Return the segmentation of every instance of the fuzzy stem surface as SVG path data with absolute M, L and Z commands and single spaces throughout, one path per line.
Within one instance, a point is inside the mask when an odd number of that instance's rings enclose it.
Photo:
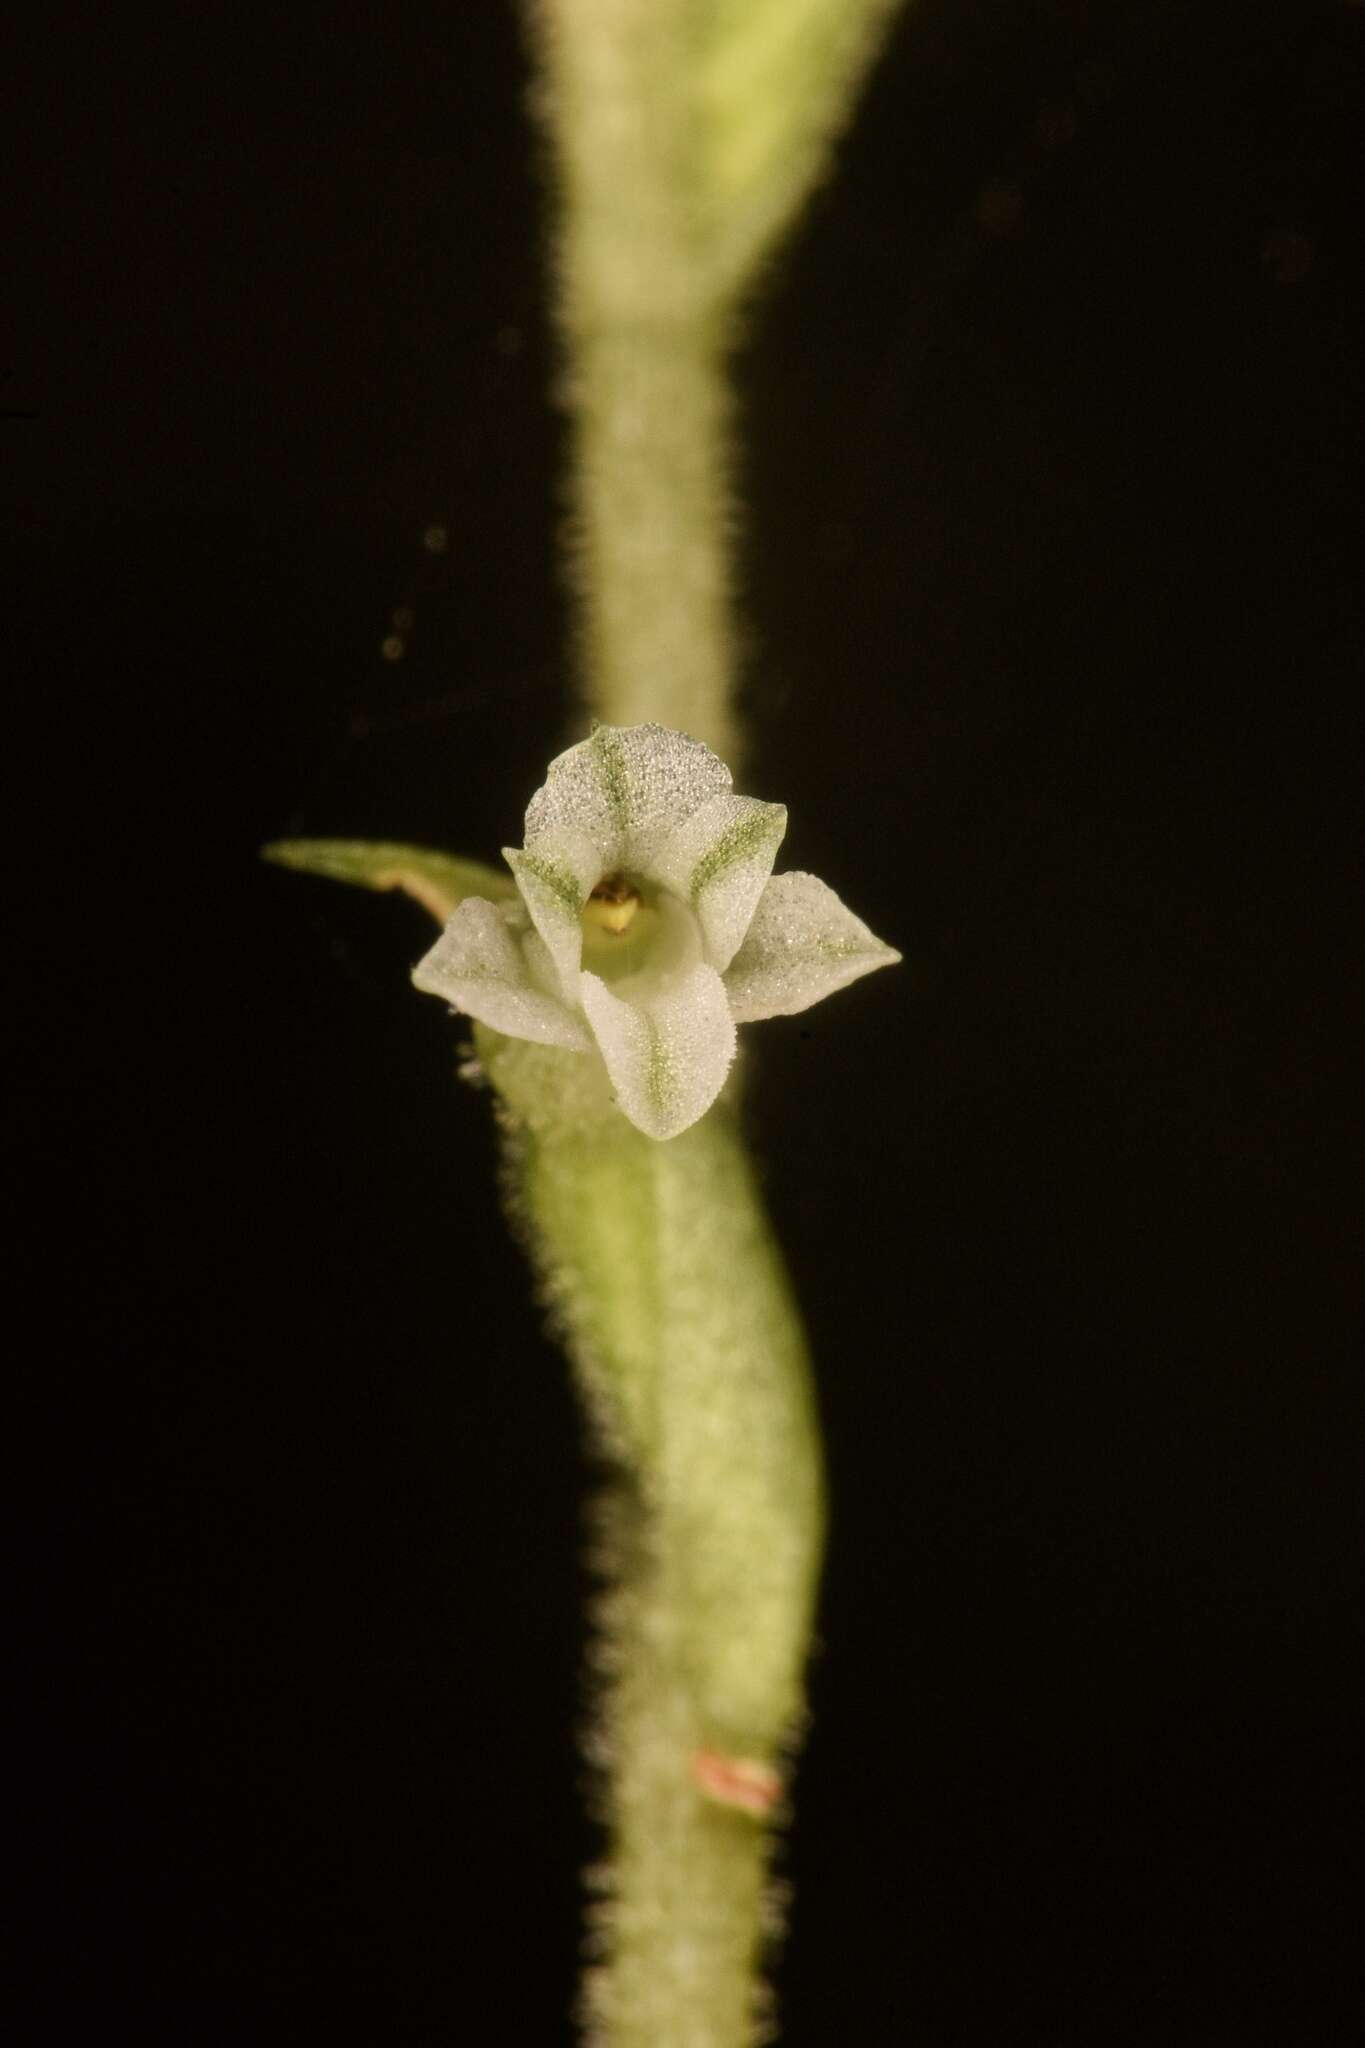
M 723 1101 L 683 1135 L 661 1144 L 629 1126 L 586 1060 L 499 1037 L 479 1028 L 480 1057 L 502 1100 L 510 1195 L 614 1478 L 600 1507 L 598 1561 L 605 1584 L 596 1617 L 597 1718 L 591 1739 L 608 1839 L 593 1916 L 595 1957 L 584 1987 L 587 2039 L 606 2048 L 738 2048 L 757 2039 L 765 2016 L 760 1964 L 778 1917 L 765 1907 L 773 1812 L 749 1812 L 710 1797 L 697 1777 L 699 1760 L 719 1756 L 780 1776 L 797 1732 L 824 1528 L 822 1470 L 808 1356 L 798 1314 L 732 1110 Z
M 673 0 L 542 0 L 535 16 L 540 38 L 549 132 L 560 176 L 559 315 L 566 364 L 563 385 L 573 435 L 571 563 L 580 601 L 582 683 L 589 711 L 609 724 L 657 722 L 690 732 L 738 768 L 740 735 L 733 709 L 736 669 L 728 559 L 730 504 L 724 319 L 717 308 L 700 189 L 702 139 L 696 93 L 699 10 Z

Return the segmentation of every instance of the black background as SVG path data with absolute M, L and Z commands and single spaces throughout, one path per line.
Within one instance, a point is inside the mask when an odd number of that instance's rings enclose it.
M 1362 249 L 1365 12 L 1342 6 L 919 0 L 901 22 L 840 161 L 776 274 L 740 359 L 752 792 L 790 805 L 785 864 L 822 873 L 907 959 L 805 1018 L 755 1028 L 750 1121 L 817 1348 L 835 1514 L 780 1985 L 790 2042 L 1298 2043 L 1356 2036 L 1361 1793 L 1357 1148 Z M 19 62 L 2 455 L 12 536 L 11 879 L 37 940 L 14 976 L 12 1292 L 25 1425 L 16 1759 L 24 1821 L 11 1852 L 35 1994 L 15 2039 L 168 2043 L 568 2041 L 580 1865 L 595 1846 L 577 1811 L 581 1459 L 574 1405 L 495 1205 L 489 1102 L 453 1080 L 454 1027 L 406 978 L 428 935 L 419 911 L 260 867 L 254 849 L 281 831 L 393 836 L 488 856 L 507 840 L 568 720 L 543 179 L 513 10 L 412 5 L 65 15 Z M 379 653 L 400 605 L 416 613 L 401 662 Z

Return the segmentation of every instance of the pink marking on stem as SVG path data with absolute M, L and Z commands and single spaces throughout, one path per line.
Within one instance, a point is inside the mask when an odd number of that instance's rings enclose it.
M 757 1760 L 727 1756 L 717 1752 L 703 1750 L 695 1753 L 692 1766 L 694 1781 L 705 1795 L 719 1803 L 740 1809 L 761 1818 L 770 1811 L 782 1791 L 782 1779 L 772 1767 Z

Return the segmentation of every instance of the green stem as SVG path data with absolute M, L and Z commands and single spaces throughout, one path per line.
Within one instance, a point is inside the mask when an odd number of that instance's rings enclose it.
M 644 1137 L 614 1107 L 601 1060 L 505 1039 L 478 1026 L 480 1057 L 499 1095 L 507 1141 L 507 1184 L 617 1480 L 604 1507 L 599 1649 L 601 1715 L 594 1749 L 610 1838 L 585 2008 L 593 2048 L 744 2048 L 762 2023 L 761 1952 L 775 1917 L 765 1899 L 771 1824 L 798 1726 L 823 1532 L 821 1463 L 803 1332 L 734 1119 L 725 1101 L 667 1144 Z M 561 188 L 559 308 L 573 446 L 572 495 L 584 700 L 606 725 L 658 722 L 706 741 L 733 770 L 741 766 L 728 548 L 732 519 L 726 353 L 736 307 L 818 170 L 893 0 L 528 0 L 538 35 L 546 123 Z M 403 846 L 281 841 L 271 858 L 374 888 L 404 888 L 442 920 L 464 895 L 503 896 L 507 881 L 469 863 Z
M 694 734 L 737 768 L 740 736 L 732 705 L 737 670 L 729 600 L 728 394 L 724 373 L 724 344 L 698 202 L 700 157 L 695 90 L 695 8 L 661 0 L 543 0 L 538 13 L 551 135 L 563 184 L 560 314 L 574 445 L 572 483 L 576 578 L 582 603 L 582 671 L 589 708 L 607 724 L 657 721 Z
M 769 1818 L 717 1802 L 699 1783 L 698 1761 L 718 1757 L 777 1774 L 797 1729 L 823 1531 L 822 1475 L 806 1344 L 732 1111 L 723 1102 L 679 1138 L 660 1144 L 635 1131 L 613 1107 L 603 1078 L 587 1061 L 478 1030 L 481 1058 L 503 1101 L 513 1210 L 520 1213 L 599 1436 L 619 1475 L 604 1504 L 600 1561 L 609 1587 L 599 1606 L 600 1719 L 591 1752 L 602 1769 L 609 1844 L 596 1914 L 601 1955 L 586 1984 L 589 2038 L 613 2048 L 741 2048 L 759 2025 Z
M 574 420 L 576 520 L 583 602 L 583 668 L 591 710 L 609 725 L 659 722 L 704 740 L 736 771 L 740 753 L 739 728 L 732 709 L 736 663 L 731 624 L 725 537 L 727 494 L 726 397 L 715 340 L 702 325 L 576 337 L 574 346 L 575 380 L 582 397 Z
M 723 1104 L 666 1145 L 641 1136 L 612 1106 L 600 1064 L 479 1033 L 482 1058 L 502 1099 L 509 1137 L 509 1182 L 593 1417 L 620 1473 L 605 1516 L 599 1743 L 609 1844 L 586 2009 L 589 2039 L 603 2048 L 740 2048 L 757 2034 L 770 1814 L 719 1802 L 715 1791 L 771 1786 L 797 1727 L 823 1529 L 820 1459 L 803 1334 L 732 1114 Z M 888 0 L 780 0 L 761 10 L 747 0 L 532 0 L 548 133 L 559 182 L 559 311 L 572 441 L 573 566 L 581 604 L 581 672 L 586 706 L 607 725 L 655 722 L 692 733 L 738 769 L 737 654 L 730 607 L 730 403 L 724 365 L 735 309 L 761 253 L 772 245 L 816 171 Z
M 700 1797 L 689 1766 L 702 1747 L 699 1706 L 689 1676 L 679 1620 L 686 1600 L 686 1574 L 678 1534 L 663 1517 L 642 1513 L 634 1493 L 606 1501 L 604 1563 L 616 1582 L 599 1609 L 602 1637 L 599 1661 L 608 1679 L 598 1749 L 610 1777 L 605 1816 L 613 1841 L 599 1880 L 606 1896 L 594 1911 L 604 1955 L 584 1983 L 589 2036 L 621 2048 L 727 2048 L 753 2040 L 759 2012 L 768 1839 L 754 1818 Z

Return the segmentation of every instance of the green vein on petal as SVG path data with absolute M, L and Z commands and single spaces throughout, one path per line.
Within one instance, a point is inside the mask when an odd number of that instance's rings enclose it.
M 543 886 L 568 915 L 577 919 L 582 909 L 583 895 L 577 880 L 570 871 L 532 851 L 519 851 L 514 856 L 516 870 L 526 872 Z
M 631 809 L 629 779 L 624 747 L 618 729 L 600 724 L 593 732 L 590 743 L 594 759 L 600 770 L 602 786 L 613 824 L 622 833 L 629 827 Z
M 762 851 L 774 838 L 781 839 L 786 815 L 775 816 L 771 810 L 765 809 L 738 820 L 701 856 L 693 870 L 689 883 L 689 893 L 693 902 L 715 881 L 730 868 Z

